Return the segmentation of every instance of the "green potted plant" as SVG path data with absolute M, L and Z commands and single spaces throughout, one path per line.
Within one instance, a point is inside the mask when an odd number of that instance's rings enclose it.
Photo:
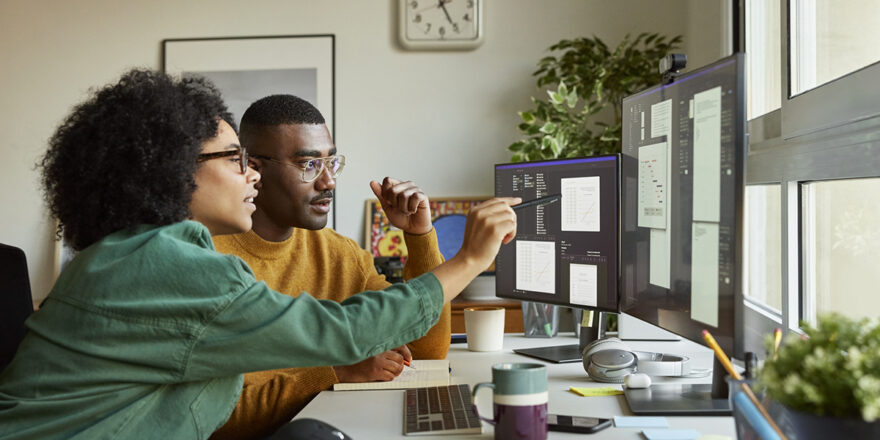
M 796 438 L 880 438 L 880 322 L 867 319 L 854 320 L 837 314 L 819 316 L 816 328 L 803 322 L 804 336 L 790 335 L 777 353 L 766 361 L 760 371 L 758 379 L 771 401 L 782 406 L 777 415 L 779 426 Z M 773 352 L 773 342 L 767 339 L 768 351 Z
M 662 77 L 658 68 L 659 60 L 679 47 L 683 37 L 677 35 L 671 39 L 656 33 L 642 33 L 633 38 L 628 34 L 613 51 L 598 37 L 562 40 L 547 49 L 552 53 L 538 62 L 538 70 L 532 74 L 537 77 L 537 88 L 546 91 L 547 99 L 531 98 L 535 108 L 518 113 L 522 121 L 517 128 L 525 137 L 507 147 L 513 152 L 512 162 L 518 162 L 615 153 L 620 151 L 621 126 L 620 103 L 624 96 L 660 82 Z M 608 314 L 608 331 L 617 331 L 617 314 Z M 611 105 L 615 121 L 610 124 L 604 121 L 609 118 L 600 112 Z
M 681 36 L 669 38 L 656 33 L 641 33 L 633 39 L 629 34 L 613 51 L 598 37 L 563 40 L 549 47 L 552 54 L 538 61 L 538 70 L 534 72 L 539 90 L 546 90 L 547 99 L 531 98 L 535 108 L 518 113 L 522 121 L 517 128 L 525 137 L 507 147 L 513 154 L 512 161 L 517 162 L 615 153 L 620 151 L 621 125 L 620 104 L 622 97 L 662 81 L 657 63 L 660 59 L 678 48 L 682 40 Z M 615 117 L 611 123 L 605 122 L 610 118 L 599 112 L 611 105 Z

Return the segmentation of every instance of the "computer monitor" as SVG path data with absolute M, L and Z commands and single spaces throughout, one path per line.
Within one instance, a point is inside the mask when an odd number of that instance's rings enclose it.
M 517 209 L 517 235 L 513 241 L 501 247 L 496 260 L 496 293 L 498 297 L 600 311 L 618 311 L 618 219 L 619 155 L 608 155 L 495 165 L 495 195 L 521 197 L 524 203 L 543 197 L 558 195 L 558 200 L 548 204 Z M 580 347 L 575 344 L 536 350 L 527 350 L 522 353 L 557 362 L 581 362 Z
M 734 54 L 709 65 L 682 75 L 669 84 L 658 85 L 625 98 L 622 103 L 621 228 L 621 311 L 704 345 L 703 330 L 708 330 L 728 355 L 742 357 L 742 292 L 741 283 L 743 200 L 746 157 L 744 55 Z M 713 379 L 715 401 L 701 388 L 673 391 L 665 396 L 659 388 L 628 392 L 627 398 L 634 413 L 641 414 L 682 412 L 692 414 L 729 412 L 721 368 L 716 361 Z

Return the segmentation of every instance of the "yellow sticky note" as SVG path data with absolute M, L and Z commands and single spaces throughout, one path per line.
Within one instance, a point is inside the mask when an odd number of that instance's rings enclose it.
M 622 391 L 613 387 L 570 387 L 570 391 L 582 396 L 588 397 L 620 395 L 624 394 Z

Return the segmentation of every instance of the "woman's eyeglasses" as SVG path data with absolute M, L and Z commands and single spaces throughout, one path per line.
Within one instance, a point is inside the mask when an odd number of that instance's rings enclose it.
M 295 167 L 301 169 L 301 178 L 303 182 L 308 183 L 315 181 L 322 173 L 326 169 L 329 175 L 335 179 L 341 172 L 345 165 L 345 156 L 341 155 L 337 155 L 320 158 L 316 158 L 304 160 L 293 163 L 287 163 L 270 157 L 254 154 L 252 157 L 287 166 Z
M 203 153 L 198 155 L 197 163 L 200 163 L 208 160 L 220 158 L 233 157 L 237 156 L 237 158 L 232 161 L 238 162 L 240 167 L 241 174 L 247 174 L 247 170 L 249 163 L 247 151 L 244 147 L 238 146 L 238 149 L 209 153 Z

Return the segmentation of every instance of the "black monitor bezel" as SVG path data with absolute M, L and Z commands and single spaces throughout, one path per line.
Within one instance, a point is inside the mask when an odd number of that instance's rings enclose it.
M 537 164 L 532 166 L 538 166 L 542 164 L 584 159 L 601 159 L 614 158 L 615 168 L 615 175 L 614 179 L 617 190 L 617 194 L 614 211 L 617 215 L 615 225 L 616 253 L 615 257 L 616 263 L 616 273 L 614 277 L 609 280 L 609 284 L 613 283 L 617 291 L 616 298 L 616 304 L 612 307 L 587 306 L 568 302 L 564 303 L 560 301 L 555 302 L 547 301 L 540 301 L 530 298 L 524 298 L 520 295 L 516 295 L 510 292 L 502 292 L 496 282 L 496 296 L 500 298 L 532 302 L 539 302 L 552 305 L 579 309 L 591 311 L 610 312 L 616 313 L 620 311 L 620 236 L 621 224 L 620 208 L 621 194 L 620 196 L 621 162 L 622 158 L 620 153 L 608 154 L 590 156 L 570 157 L 524 162 L 516 162 L 498 163 L 493 166 L 493 170 L 497 173 L 498 167 L 516 165 L 525 163 L 532 164 Z M 496 258 L 495 271 L 497 277 L 497 260 Z
M 745 54 L 736 53 L 710 64 L 682 75 L 669 83 L 656 85 L 623 98 L 621 105 L 621 112 L 625 111 L 627 104 L 646 95 L 687 81 L 697 76 L 701 76 L 726 65 L 732 62 L 736 62 L 736 86 L 734 128 L 737 166 L 735 167 L 734 208 L 735 213 L 733 249 L 734 259 L 733 300 L 733 335 L 713 334 L 721 347 L 729 355 L 741 359 L 744 354 L 744 318 L 742 266 L 743 262 L 744 193 L 748 140 L 746 128 Z M 642 314 L 636 309 L 629 307 L 621 300 L 621 311 L 702 345 L 708 346 L 701 333 L 695 330 L 693 334 L 662 326 L 659 320 Z M 623 251 L 621 247 L 619 269 L 621 273 L 620 298 L 626 296 L 625 287 L 622 279 L 624 270 Z M 624 209 L 624 191 L 622 186 L 620 206 Z M 623 247 L 624 234 L 621 225 L 620 236 L 620 243 Z M 624 129 L 621 142 L 627 134 Z M 623 157 L 620 166 L 625 166 Z M 621 223 L 624 216 L 621 210 Z M 621 180 L 625 172 L 621 171 Z

